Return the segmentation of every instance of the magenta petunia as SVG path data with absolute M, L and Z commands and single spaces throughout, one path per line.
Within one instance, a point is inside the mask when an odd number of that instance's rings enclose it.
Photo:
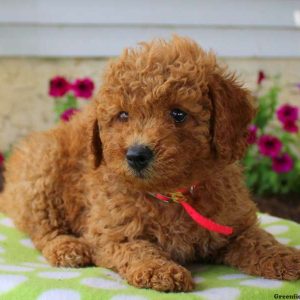
M 83 78 L 85 79 L 77 79 L 72 86 L 75 96 L 87 99 L 91 97 L 93 93 L 94 87 L 95 87 L 93 82 L 92 80 L 88 78 Z
M 261 70 L 258 72 L 257 83 L 259 85 L 261 85 L 262 81 L 266 79 L 265 73 Z
M 294 122 L 298 120 L 298 107 L 289 104 L 285 104 L 281 106 L 280 106 L 276 113 L 278 118 L 283 124 L 287 122 L 287 121 L 291 121 Z
M 277 156 L 280 152 L 282 147 L 282 143 L 281 142 L 277 137 L 269 135 L 263 135 L 259 138 L 258 143 L 259 152 L 263 155 L 266 156 L 273 157 Z
M 3 164 L 5 159 L 3 154 L 0 152 L 0 168 Z
M 272 168 L 275 172 L 280 173 L 286 173 L 292 170 L 294 165 L 293 159 L 287 154 L 286 153 L 279 156 L 272 158 Z
M 293 133 L 297 133 L 299 129 L 297 123 L 296 125 L 295 121 L 291 121 L 290 120 L 286 121 L 283 125 L 283 129 L 288 132 Z
M 49 89 L 49 95 L 55 97 L 61 97 L 63 96 L 70 90 L 71 86 L 70 84 L 64 77 L 60 76 L 56 76 L 50 80 Z
M 249 126 L 248 131 L 248 136 L 247 140 L 248 144 L 254 144 L 256 142 L 257 138 L 257 127 L 253 124 Z
M 79 110 L 74 108 L 70 108 L 66 110 L 61 114 L 60 119 L 65 122 L 68 122 L 74 114 L 78 113 L 79 111 Z

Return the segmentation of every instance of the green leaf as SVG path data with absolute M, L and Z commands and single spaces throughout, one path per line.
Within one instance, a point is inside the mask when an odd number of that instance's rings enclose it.
M 66 104 L 68 108 L 78 108 L 78 104 L 77 100 L 73 94 L 69 94 L 68 93 L 67 98 Z
M 294 167 L 296 172 L 298 172 L 300 175 L 300 160 L 297 160 Z
M 278 103 L 278 98 L 280 90 L 280 88 L 276 85 L 274 85 L 265 94 L 259 97 L 258 98 L 258 110 L 254 123 L 263 131 L 269 122 L 273 119 L 276 107 Z
M 258 180 L 259 174 L 254 172 L 252 173 L 251 173 L 247 176 L 246 181 L 247 186 L 251 189 L 254 188 Z

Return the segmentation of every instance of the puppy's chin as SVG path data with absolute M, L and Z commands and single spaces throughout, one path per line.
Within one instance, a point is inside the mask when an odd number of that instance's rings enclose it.
M 168 177 L 167 174 L 162 174 L 154 173 L 146 170 L 142 172 L 138 172 L 134 171 L 126 172 L 126 182 L 134 189 L 138 190 L 142 192 L 163 193 L 167 193 L 175 191 L 180 188 L 192 185 L 193 181 L 188 179 L 183 182 L 181 175 L 176 176 Z
M 138 171 L 128 168 L 125 173 L 126 181 L 134 188 L 140 190 L 147 191 L 152 188 L 155 184 L 155 180 L 153 180 L 153 177 L 150 171 L 146 169 L 141 171 Z
M 178 170 L 178 173 L 165 171 L 168 170 L 167 166 L 161 166 L 158 168 L 152 165 L 140 171 L 137 171 L 124 164 L 110 164 L 105 166 L 110 169 L 112 175 L 116 180 L 120 180 L 127 186 L 131 189 L 142 192 L 161 193 L 166 193 L 173 192 L 181 188 L 185 188 L 195 184 L 197 178 L 196 174 L 192 174 L 190 166 L 189 168 L 181 170 Z M 200 178 L 205 178 L 202 175 Z

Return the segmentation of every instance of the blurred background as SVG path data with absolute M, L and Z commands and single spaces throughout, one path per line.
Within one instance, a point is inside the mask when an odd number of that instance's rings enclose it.
M 251 137 L 249 143 L 251 147 L 244 161 L 247 183 L 255 196 L 262 210 L 268 210 L 295 219 L 300 218 L 300 206 L 299 119 L 298 112 L 300 101 L 300 0 L 154 0 L 150 1 L 136 0 L 84 0 L 0 0 L 0 152 L 5 155 L 0 156 L 0 165 L 9 154 L 11 147 L 31 131 L 48 129 L 60 120 L 68 121 L 69 117 L 88 102 L 101 82 L 101 76 L 107 60 L 120 54 L 125 47 L 135 46 L 138 42 L 160 37 L 168 39 L 175 33 L 192 38 L 207 50 L 213 49 L 221 61 L 227 64 L 254 93 L 260 113 L 249 130 Z

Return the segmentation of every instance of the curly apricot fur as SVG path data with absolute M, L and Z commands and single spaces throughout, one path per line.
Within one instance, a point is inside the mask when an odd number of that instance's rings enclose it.
M 258 228 L 256 209 L 245 186 L 238 160 L 242 157 L 247 147 L 247 128 L 255 112 L 249 91 L 237 83 L 237 79 L 224 68 L 219 66 L 213 53 L 207 53 L 190 39 L 175 37 L 169 42 L 158 40 L 142 44 L 138 49 L 128 49 L 117 59 L 109 64 L 100 90 L 96 98 L 83 112 L 77 115 L 68 123 L 60 124 L 52 130 L 42 133 L 35 133 L 16 146 L 7 166 L 5 191 L 1 196 L 0 208 L 15 220 L 16 225 L 30 236 L 36 246 L 53 265 L 74 267 L 92 264 L 117 270 L 132 285 L 164 291 L 190 291 L 193 287 L 191 273 L 180 264 L 201 260 L 220 262 L 237 268 L 249 274 L 296 281 L 300 276 L 300 252 L 279 243 L 269 234 Z M 229 237 L 205 230 L 196 224 L 178 204 L 166 204 L 146 197 L 147 192 L 167 193 L 196 182 L 201 183 L 189 199 L 192 206 L 207 217 L 217 222 L 234 228 L 234 234 Z M 125 155 L 128 147 L 136 143 L 148 145 L 155 154 L 152 163 L 142 176 L 137 176 L 127 165 Z M 170 109 L 180 108 L 189 114 L 184 124 L 175 124 L 170 116 Z M 120 122 L 117 117 L 120 111 L 128 111 L 128 122 Z

